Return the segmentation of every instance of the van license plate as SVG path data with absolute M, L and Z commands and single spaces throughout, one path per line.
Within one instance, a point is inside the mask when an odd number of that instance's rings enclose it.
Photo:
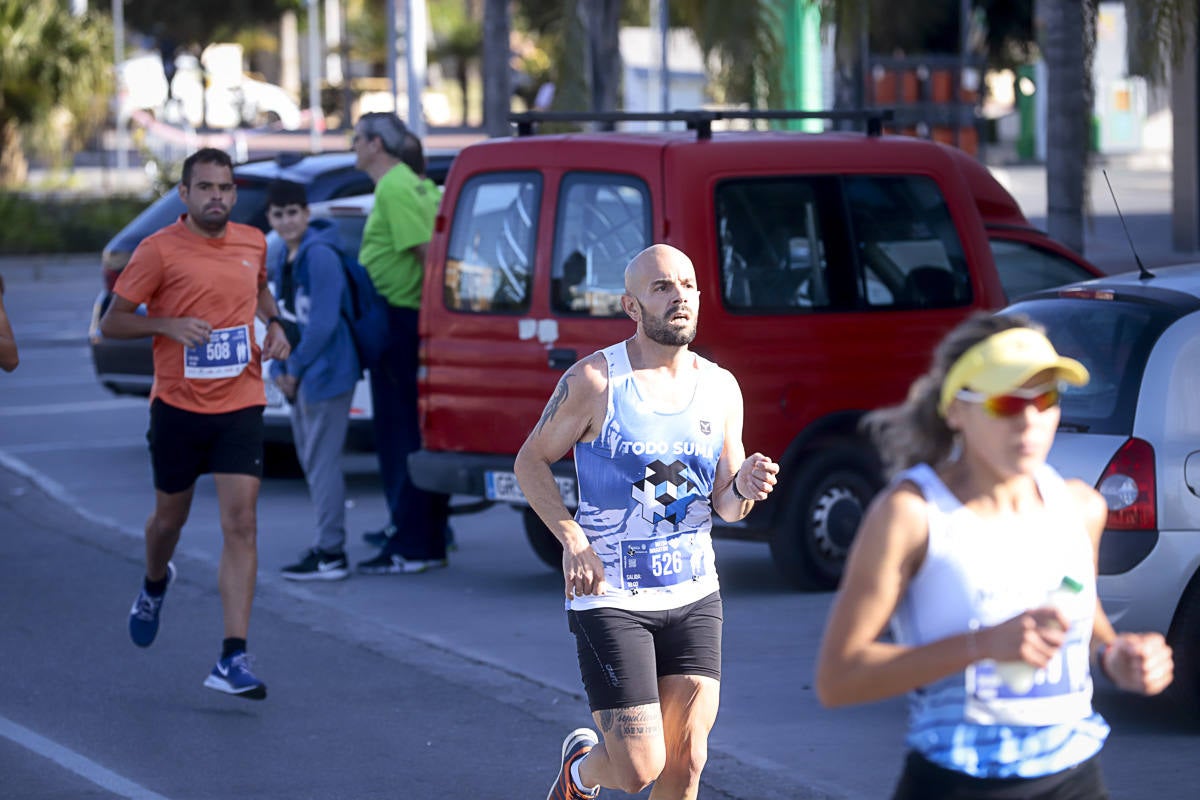
M 490 500 L 528 505 L 528 501 L 519 486 L 515 473 L 503 471 L 486 471 L 485 476 L 485 496 Z M 564 504 L 569 508 L 575 508 L 578 503 L 576 496 L 576 487 L 574 478 L 554 476 Z

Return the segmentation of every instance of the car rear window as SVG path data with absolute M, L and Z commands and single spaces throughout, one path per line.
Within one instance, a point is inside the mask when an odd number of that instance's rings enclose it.
M 1084 363 L 1090 374 L 1090 382 L 1082 387 L 1067 386 L 1063 395 L 1061 428 L 1101 434 L 1129 435 L 1132 431 L 1139 391 L 1147 359 L 1157 339 L 1176 317 L 1166 306 L 1126 301 L 1064 298 L 1045 298 L 1018 302 L 1005 309 L 1005 314 L 1024 314 L 1043 326 L 1058 352 Z

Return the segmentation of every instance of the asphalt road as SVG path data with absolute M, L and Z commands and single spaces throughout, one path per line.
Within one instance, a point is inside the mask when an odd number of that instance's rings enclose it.
M 91 262 L 61 265 L 45 260 L 38 269 L 6 263 L 7 301 L 23 352 L 18 372 L 0 376 L 0 555 L 6 567 L 0 597 L 0 798 L 205 798 L 542 797 L 556 769 L 563 733 L 589 720 L 561 607 L 561 583 L 528 550 L 517 513 L 504 507 L 454 519 L 459 548 L 448 569 L 420 576 L 351 579 L 343 583 L 299 586 L 280 580 L 277 571 L 310 542 L 312 512 L 301 480 L 268 478 L 260 502 L 260 578 L 249 646 L 271 695 L 259 704 L 215 694 L 200 685 L 216 657 L 221 634 L 214 571 L 220 542 L 212 480 L 202 479 L 177 561 L 181 577 L 168 598 L 160 641 L 144 652 L 127 642 L 126 616 L 142 572 L 140 530 L 152 498 L 145 444 L 146 402 L 113 397 L 96 385 L 84 336 L 98 271 Z M 759 544 L 717 542 L 726 605 L 725 681 L 701 797 L 748 799 L 887 796 L 902 761 L 903 701 L 835 711 L 821 710 L 811 692 L 812 662 L 831 596 L 788 592 Z M 1096 703 L 1115 728 L 1103 759 L 1114 798 L 1184 797 L 1200 782 L 1196 727 L 1159 703 L 1101 692 Z M 348 454 L 350 554 L 355 561 L 372 555 L 357 534 L 382 522 L 383 504 L 371 455 Z

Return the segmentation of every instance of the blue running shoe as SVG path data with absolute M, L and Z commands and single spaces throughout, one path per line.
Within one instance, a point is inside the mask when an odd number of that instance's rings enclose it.
M 220 658 L 204 682 L 204 686 L 218 691 L 250 699 L 260 700 L 266 698 L 267 692 L 265 684 L 250 671 L 249 658 L 245 652 L 238 652 L 227 658 Z
M 165 589 L 163 596 L 153 597 L 147 593 L 143 585 L 130 611 L 129 624 L 129 630 L 131 638 L 134 644 L 140 647 L 149 647 L 156 637 L 158 631 L 162 606 L 165 598 Z M 173 583 L 176 577 L 176 568 L 169 561 L 167 569 L 167 589 Z

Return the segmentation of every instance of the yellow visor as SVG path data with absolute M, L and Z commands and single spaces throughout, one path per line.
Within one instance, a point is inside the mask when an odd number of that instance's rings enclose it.
M 1044 334 L 1030 328 L 1020 327 L 1001 331 L 976 344 L 964 353 L 951 367 L 941 389 L 939 410 L 943 417 L 959 390 L 967 389 L 989 397 L 1008 393 L 1020 387 L 1031 378 L 1043 371 L 1055 370 L 1057 379 L 1080 387 L 1088 382 L 1089 374 L 1086 368 L 1076 360 L 1059 355 Z

